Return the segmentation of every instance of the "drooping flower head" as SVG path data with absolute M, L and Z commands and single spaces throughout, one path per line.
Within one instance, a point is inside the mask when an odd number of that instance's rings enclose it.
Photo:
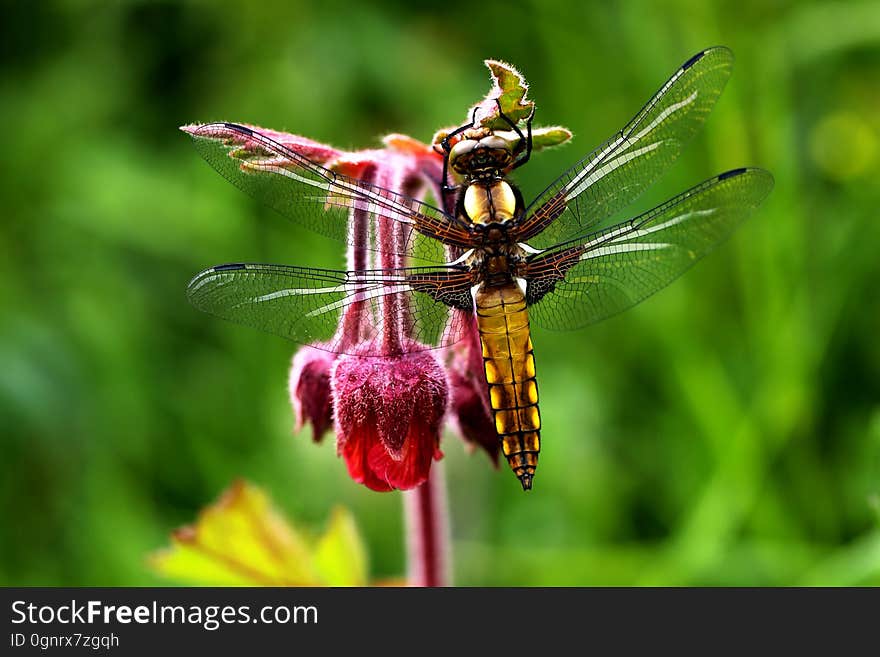
M 296 152 L 332 170 L 366 182 L 381 184 L 388 188 L 402 188 L 410 195 L 417 195 L 424 186 L 425 179 L 439 172 L 440 160 L 430 147 L 403 135 L 390 135 L 384 139 L 385 148 L 353 152 L 341 151 L 298 136 L 255 128 Z M 298 430 L 306 424 L 312 425 L 314 439 L 317 443 L 333 424 L 334 409 L 340 396 L 331 391 L 331 376 L 339 355 L 330 351 L 335 348 L 345 353 L 356 352 L 361 341 L 372 332 L 371 319 L 364 309 L 364 304 L 356 301 L 344 311 L 335 339 L 327 343 L 315 343 L 302 348 L 294 355 L 289 380 L 289 391 Z M 364 208 L 352 208 L 349 219 L 352 236 L 346 262 L 350 270 L 361 271 L 372 265 L 389 268 L 400 265 L 393 244 L 370 244 L 371 223 L 382 223 L 378 230 L 381 240 L 401 239 L 393 233 L 391 222 L 372 216 Z M 396 361 L 405 351 L 398 342 L 402 337 L 399 317 L 403 308 L 383 308 L 387 347 L 384 359 L 361 357 L 357 361 L 377 361 L 370 366 L 383 362 L 386 369 L 394 367 Z M 362 434 L 355 429 L 358 423 L 345 423 L 346 431 L 354 431 L 352 438 L 337 425 L 341 455 L 354 454 Z M 401 445 L 392 455 L 406 467 L 413 454 L 434 453 L 433 449 L 410 450 L 407 445 Z M 442 413 L 434 422 L 435 444 L 438 440 L 443 417 Z M 430 387 L 445 395 L 445 377 L 441 385 L 435 380 Z M 369 263 L 370 250 L 378 252 L 381 262 Z M 431 458 L 427 464 L 415 469 L 426 473 Z M 445 396 L 432 405 L 446 405 Z M 390 305 L 398 301 L 392 298 L 381 302 Z M 414 436 L 422 436 L 425 431 L 415 431 Z M 343 357 L 349 365 L 355 361 Z M 412 345 L 418 351 L 425 347 Z M 344 451 L 341 444 L 348 444 Z M 428 378 L 437 374 L 432 371 Z M 411 364 L 406 370 L 412 372 Z
M 294 412 L 297 432 L 307 424 L 311 424 L 314 442 L 320 442 L 324 434 L 333 424 L 332 400 L 330 392 L 330 374 L 335 359 L 335 355 L 323 349 L 308 345 L 303 347 L 294 355 L 289 378 L 289 393 Z
M 336 410 L 337 451 L 346 461 L 349 473 L 354 480 L 378 491 L 413 488 L 427 480 L 432 460 L 442 458 L 439 441 L 448 403 L 448 386 L 444 369 L 429 350 L 379 358 L 344 354 L 335 363 L 331 378 Z
M 365 302 L 356 299 L 344 310 L 334 339 L 327 343 L 315 343 L 302 348 L 294 357 L 288 386 L 298 428 L 311 423 L 316 442 L 329 427 L 335 424 L 338 454 L 344 458 L 352 478 L 374 490 L 410 489 L 426 481 L 432 461 L 441 457 L 439 442 L 449 398 L 447 375 L 437 357 L 408 333 L 406 299 L 392 293 L 379 299 L 379 317 L 372 316 Z M 425 193 L 427 180 L 437 180 L 443 159 L 429 146 L 402 135 L 390 135 L 384 139 L 385 148 L 346 153 L 293 135 L 271 132 L 272 139 L 334 171 L 417 199 Z M 404 265 L 402 254 L 407 237 L 398 222 L 370 214 L 365 207 L 352 208 L 349 215 L 350 245 L 347 257 L 348 270 L 363 271 L 372 268 L 393 269 Z M 380 331 L 380 353 L 376 354 L 376 321 Z

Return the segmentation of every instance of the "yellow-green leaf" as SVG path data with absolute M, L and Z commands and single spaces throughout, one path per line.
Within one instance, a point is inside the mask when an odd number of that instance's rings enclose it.
M 322 580 L 329 586 L 363 586 L 367 584 L 368 572 L 367 554 L 351 514 L 339 506 L 333 512 L 326 532 L 318 542 L 314 554 L 315 566 Z
M 471 108 L 468 114 L 469 121 L 472 117 L 476 124 L 472 129 L 463 133 L 463 138 L 480 138 L 488 132 L 509 134 L 511 139 L 515 139 L 516 133 L 512 131 L 510 123 L 501 116 L 499 109 L 510 122 L 517 124 L 524 130 L 523 122 L 528 121 L 535 111 L 535 103 L 527 98 L 529 87 L 522 74 L 509 64 L 495 60 L 484 60 L 491 73 L 492 86 L 486 96 Z M 533 150 L 538 150 L 559 145 L 571 139 L 572 135 L 570 131 L 560 126 L 533 128 Z M 431 142 L 436 148 L 457 126 L 451 126 L 438 130 L 434 135 Z
M 555 146 L 565 143 L 572 138 L 572 134 L 570 130 L 560 126 L 551 126 L 549 127 L 543 127 L 533 130 L 533 148 L 537 149 Z
M 532 112 L 534 105 L 532 101 L 525 100 L 529 88 L 522 74 L 509 64 L 495 60 L 484 60 L 490 71 L 493 85 L 486 100 L 494 103 L 496 98 L 500 102 L 502 110 L 506 116 L 514 122 L 526 119 Z M 483 121 L 482 125 L 491 129 L 506 129 L 509 125 L 495 114 Z
M 210 585 L 292 586 L 363 585 L 367 583 L 365 551 L 352 518 L 343 510 L 335 511 L 326 535 L 315 544 L 304 538 L 301 532 L 281 516 L 261 489 L 246 482 L 240 481 L 233 484 L 218 501 L 201 512 L 195 524 L 178 530 L 172 534 L 171 547 L 154 554 L 149 561 L 153 569 L 169 578 L 193 584 Z

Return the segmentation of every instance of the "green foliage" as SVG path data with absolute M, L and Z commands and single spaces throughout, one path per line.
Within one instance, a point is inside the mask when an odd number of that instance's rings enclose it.
M 152 569 L 161 575 L 186 584 L 222 586 L 365 586 L 367 582 L 367 558 L 360 536 L 349 513 L 341 508 L 334 509 L 327 531 L 318 539 L 311 540 L 275 510 L 265 492 L 248 482 L 236 481 L 217 502 L 201 511 L 196 522 L 175 531 L 171 538 L 171 547 L 153 554 L 149 562 Z
M 478 127 L 510 135 L 511 140 L 517 136 L 510 128 L 510 124 L 499 115 L 499 109 L 509 121 L 520 124 L 524 130 L 525 122 L 534 114 L 535 102 L 527 98 L 528 85 L 522 74 L 509 64 L 488 59 L 483 62 L 490 70 L 491 85 L 486 97 L 471 107 L 466 121 L 475 120 Z M 571 131 L 561 126 L 533 126 L 533 150 L 538 151 L 544 148 L 561 145 L 571 139 L 572 135 Z M 452 126 L 436 131 L 431 142 L 438 146 L 444 138 L 459 126 Z
M 581 332 L 533 335 L 542 398 L 543 450 L 533 492 L 525 496 L 507 472 L 490 470 L 481 454 L 468 455 L 450 431 L 443 442 L 450 482 L 456 581 L 462 584 L 880 584 L 880 316 L 877 301 L 880 177 L 880 11 L 876 2 L 697 2 L 569 3 L 447 2 L 440 13 L 394 4 L 266 3 L 221 7 L 197 2 L 112 3 L 99 10 L 81 3 L 13 3 L 1 23 L 0 109 L 6 149 L 0 229 L 0 521 L 0 584 L 126 585 L 168 583 L 148 570 L 143 558 L 238 476 L 257 482 L 302 526 L 320 527 L 337 503 L 352 509 L 370 551 L 371 575 L 399 575 L 403 561 L 399 495 L 377 495 L 350 481 L 331 444 L 313 445 L 307 431 L 295 436 L 285 385 L 293 344 L 206 317 L 188 306 L 183 292 L 189 277 L 206 266 L 239 260 L 339 267 L 344 261 L 341 245 L 297 229 L 240 193 L 205 166 L 177 125 L 225 118 L 287 130 L 348 149 L 377 146 L 377 136 L 397 131 L 427 141 L 438 126 L 454 125 L 486 90 L 484 58 L 509 61 L 528 77 L 537 123 L 568 125 L 576 135 L 565 147 L 541 152 L 516 173 L 527 200 L 627 122 L 680 62 L 707 45 L 728 44 L 737 56 L 733 77 L 712 116 L 672 171 L 630 210 L 636 213 L 721 170 L 751 164 L 773 171 L 777 186 L 766 204 L 732 239 L 672 286 L 633 310 Z

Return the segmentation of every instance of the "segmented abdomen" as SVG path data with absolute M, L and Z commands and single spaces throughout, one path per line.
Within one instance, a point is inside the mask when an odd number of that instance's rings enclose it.
M 476 295 L 477 321 L 481 339 L 485 373 L 497 431 L 505 457 L 525 490 L 530 490 L 540 451 L 540 417 L 534 359 L 525 296 L 517 284 L 512 281 L 501 286 L 481 286 Z

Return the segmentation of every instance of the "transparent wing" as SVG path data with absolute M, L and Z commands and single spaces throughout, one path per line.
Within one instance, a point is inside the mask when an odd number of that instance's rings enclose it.
M 552 329 L 573 329 L 593 323 L 629 308 L 668 284 L 721 242 L 766 198 L 773 186 L 772 174 L 760 169 L 737 169 L 710 179 L 640 216 L 580 240 L 563 244 L 531 258 L 526 267 L 527 299 L 531 305 L 530 316 L 537 325 Z
M 336 173 L 315 163 L 266 135 L 247 127 L 230 123 L 215 123 L 186 128 L 203 158 L 225 178 L 250 195 L 297 223 L 323 235 L 353 244 L 355 237 L 349 218 L 349 210 L 386 217 L 404 226 L 406 238 L 398 254 L 432 262 L 443 262 L 443 250 L 435 241 L 461 247 L 469 247 L 469 232 L 451 217 L 434 207 L 393 191 Z
M 459 340 L 464 330 L 464 313 L 451 313 L 452 306 L 470 312 L 473 306 L 471 292 L 472 278 L 469 272 L 455 268 L 409 268 L 390 270 L 339 271 L 264 264 L 228 264 L 210 268 L 194 277 L 187 289 L 188 299 L 198 310 L 295 341 L 338 353 L 355 353 L 359 355 L 381 355 L 388 352 L 383 347 L 389 339 L 399 339 L 406 352 L 448 346 Z M 394 325 L 398 329 L 392 336 L 389 332 Z M 398 321 L 387 321 L 393 315 Z
M 701 127 L 727 82 L 732 68 L 733 56 L 728 48 L 716 47 L 702 51 L 683 64 L 629 123 L 626 127 L 571 168 L 552 184 L 527 208 L 516 239 L 537 248 L 547 248 L 562 241 L 576 238 L 596 229 L 598 222 L 609 217 L 633 201 L 659 177 L 680 154 L 685 144 Z

